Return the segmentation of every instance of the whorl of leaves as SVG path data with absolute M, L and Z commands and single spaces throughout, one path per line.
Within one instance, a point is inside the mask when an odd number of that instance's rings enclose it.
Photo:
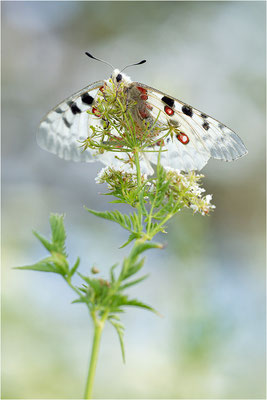
M 115 268 L 119 268 L 117 263 L 110 268 L 109 279 L 98 278 L 94 277 L 91 270 L 92 276 L 82 274 L 77 271 L 80 263 L 79 256 L 73 266 L 69 264 L 65 246 L 66 234 L 64 224 L 64 215 L 51 214 L 50 218 L 51 236 L 50 240 L 45 238 L 37 232 L 33 232 L 37 238 L 50 254 L 49 256 L 34 264 L 15 268 L 17 269 L 30 270 L 55 273 L 62 276 L 78 295 L 78 298 L 73 301 L 73 303 L 84 303 L 88 308 L 93 318 L 101 319 L 105 314 L 107 319 L 115 329 L 118 335 L 122 353 L 123 360 L 125 360 L 125 354 L 123 340 L 124 327 L 120 320 L 120 314 L 124 312 L 125 307 L 137 307 L 156 312 L 153 308 L 139 300 L 134 298 L 130 298 L 125 292 L 126 289 L 139 283 L 146 279 L 148 275 L 142 276 L 136 279 L 130 279 L 142 268 L 145 259 L 139 256 L 150 248 L 159 248 L 162 246 L 153 242 L 146 243 L 140 240 L 135 242 L 129 256 L 124 258 L 120 271 L 116 277 Z M 111 213 L 111 217 L 105 213 L 99 213 L 102 218 L 115 220 L 123 226 L 131 229 L 135 227 L 135 219 L 115 213 Z M 75 273 L 81 278 L 82 282 L 80 286 L 76 286 L 72 285 L 71 280 Z M 92 212 L 97 216 L 98 213 Z

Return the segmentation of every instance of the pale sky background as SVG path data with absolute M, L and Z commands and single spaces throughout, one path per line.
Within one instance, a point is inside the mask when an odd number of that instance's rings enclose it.
M 149 62 L 128 71 L 132 79 L 156 88 L 186 102 L 221 121 L 238 133 L 248 148 L 248 155 L 232 164 L 211 160 L 203 170 L 205 190 L 214 195 L 215 212 L 208 218 L 192 216 L 190 212 L 179 215 L 170 222 L 167 236 L 158 236 L 158 240 L 168 244 L 164 250 L 149 253 L 143 272 L 150 273 L 149 279 L 132 290 L 132 294 L 156 308 L 165 317 L 159 318 L 146 312 L 132 309 L 122 318 L 125 325 L 126 366 L 122 363 L 118 340 L 112 329 L 108 328 L 104 332 L 95 386 L 95 398 L 261 399 L 265 397 L 265 113 L 266 106 L 265 91 L 265 31 L 266 27 L 264 2 L 32 2 L 2 2 L 2 192 L 3 264 L 2 398 L 77 398 L 83 394 L 93 330 L 84 306 L 70 303 L 75 297 L 59 278 L 46 274 L 12 270 L 13 266 L 33 263 L 47 255 L 32 234 L 32 228 L 49 235 L 48 217 L 50 212 L 66 213 L 67 245 L 71 260 L 81 256 L 83 274 L 95 263 L 104 277 L 113 263 L 121 260 L 129 249 L 117 249 L 126 239 L 121 228 L 86 213 L 83 205 L 99 210 L 114 208 L 100 192 L 106 191 L 93 181 L 102 164 L 77 164 L 63 161 L 37 147 L 35 136 L 39 121 L 47 111 L 60 101 L 91 82 L 108 77 L 111 73 L 108 67 L 90 60 L 83 54 L 86 50 L 120 68 L 145 58 Z

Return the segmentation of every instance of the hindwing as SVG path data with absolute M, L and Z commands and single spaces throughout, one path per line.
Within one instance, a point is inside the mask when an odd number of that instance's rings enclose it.
M 242 141 L 236 133 L 215 119 L 204 113 L 181 101 L 158 90 L 137 82 L 132 83 L 140 90 L 143 89 L 141 96 L 146 99 L 146 103 L 150 114 L 157 122 L 159 126 L 166 126 L 170 125 L 175 127 L 175 134 L 164 140 L 163 150 L 161 159 L 162 165 L 186 171 L 195 170 L 200 170 L 206 164 L 210 157 L 227 161 L 232 161 L 246 154 L 247 151 Z M 156 163 L 157 157 L 157 153 L 150 152 L 147 157 L 154 163 Z

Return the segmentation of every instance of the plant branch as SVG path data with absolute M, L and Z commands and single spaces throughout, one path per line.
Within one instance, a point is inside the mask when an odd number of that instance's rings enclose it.
M 99 352 L 100 343 L 101 339 L 102 333 L 108 313 L 108 312 L 105 313 L 101 319 L 98 319 L 94 312 L 91 313 L 94 324 L 94 335 L 92 347 L 89 367 L 85 390 L 84 399 L 91 399 L 92 397 L 93 387 L 96 368 Z
M 135 149 L 134 150 L 134 156 L 136 168 L 137 180 L 137 190 L 138 196 L 139 198 L 136 206 L 137 208 L 138 214 L 139 228 L 139 232 L 140 234 L 143 230 L 142 212 L 142 208 L 140 202 L 141 191 L 142 187 L 141 178 L 140 164 L 139 157 L 139 149 L 137 148 Z

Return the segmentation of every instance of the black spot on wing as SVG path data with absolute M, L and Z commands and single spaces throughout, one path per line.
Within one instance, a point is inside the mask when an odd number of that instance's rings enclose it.
M 207 115 L 203 113 L 201 113 L 201 117 L 205 119 L 206 117 L 207 119 Z
M 171 107 L 175 106 L 174 105 L 174 100 L 166 96 L 163 96 L 161 99 L 164 103 Z
M 210 127 L 208 122 L 204 122 L 206 123 L 203 123 L 202 127 L 207 131 L 209 128 Z
M 55 111 L 56 112 L 60 114 L 64 112 L 59 106 Z
M 71 127 L 71 123 L 69 123 L 67 119 L 64 117 L 63 116 L 63 121 L 65 125 L 69 128 Z
M 93 105 L 92 104 L 94 100 L 94 98 L 87 93 L 84 93 L 81 97 L 82 102 L 89 105 Z
M 186 115 L 190 117 L 194 116 L 193 115 L 193 111 L 191 107 L 189 106 L 183 105 L 182 108 L 182 112 Z
M 81 113 L 81 112 L 80 108 L 76 105 L 77 104 L 73 102 L 70 106 L 70 108 L 73 114 Z

